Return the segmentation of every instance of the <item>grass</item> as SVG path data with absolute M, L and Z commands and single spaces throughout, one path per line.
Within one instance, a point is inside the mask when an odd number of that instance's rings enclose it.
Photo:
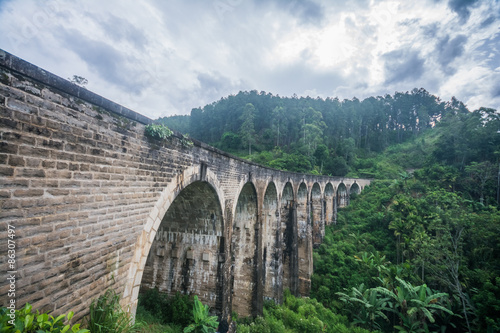
M 86 327 L 93 333 L 128 333 L 134 331 L 133 318 L 126 312 L 122 309 L 119 303 L 119 295 L 116 294 L 114 290 L 108 289 L 105 294 L 96 299 L 93 300 L 90 306 L 90 311 Z

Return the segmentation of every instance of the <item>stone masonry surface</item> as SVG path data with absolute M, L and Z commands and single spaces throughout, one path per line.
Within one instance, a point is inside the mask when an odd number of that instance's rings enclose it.
M 135 314 L 139 290 L 156 287 L 163 292 L 196 294 L 219 315 L 228 319 L 233 310 L 243 316 L 260 314 L 265 298 L 281 302 L 283 290 L 288 287 L 295 295 L 308 295 L 312 270 L 312 251 L 322 240 L 325 225 L 335 221 L 337 208 L 348 204 L 349 193 L 361 191 L 371 180 L 307 175 L 274 170 L 245 161 L 194 140 L 194 146 L 185 145 L 178 134 L 164 141 L 151 140 L 144 136 L 144 129 L 152 120 L 43 70 L 0 49 L 0 219 L 4 232 L 0 242 L 0 265 L 1 271 L 0 298 L 4 307 L 9 300 L 8 265 L 6 232 L 8 225 L 15 226 L 16 265 L 15 298 L 18 309 L 28 301 L 34 308 L 59 314 L 74 311 L 76 321 L 87 315 L 90 301 L 112 288 L 120 294 L 122 305 Z

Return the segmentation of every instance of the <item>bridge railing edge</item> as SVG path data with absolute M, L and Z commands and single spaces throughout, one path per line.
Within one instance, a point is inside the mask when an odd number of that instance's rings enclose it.
M 41 68 L 0 48 L 0 66 L 34 80 L 41 84 L 57 90 L 65 94 L 76 97 L 82 100 L 93 104 L 121 116 L 146 125 L 152 123 L 153 120 L 143 115 L 84 88 L 72 83 L 65 79 Z

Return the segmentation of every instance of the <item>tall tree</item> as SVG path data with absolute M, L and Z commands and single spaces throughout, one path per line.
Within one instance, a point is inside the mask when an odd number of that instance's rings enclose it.
M 251 103 L 247 103 L 244 108 L 243 112 L 242 117 L 243 122 L 240 128 L 240 134 L 243 140 L 248 146 L 249 151 L 249 155 L 251 155 L 251 147 L 255 140 L 255 130 L 254 126 L 255 112 L 256 111 L 254 105 Z
M 323 137 L 323 132 L 326 127 L 322 114 L 311 107 L 309 107 L 303 111 L 303 124 L 302 128 L 303 134 L 303 146 L 307 155 L 310 156 L 316 149 L 317 145 L 322 143 Z
M 314 156 L 316 164 L 320 166 L 320 168 L 319 172 L 322 173 L 324 164 L 327 159 L 329 155 L 328 147 L 327 146 L 323 144 L 319 144 L 316 149 L 313 156 Z
M 277 106 L 273 109 L 272 116 L 274 121 L 274 125 L 276 129 L 276 138 L 277 136 L 276 142 L 276 146 L 280 147 L 280 129 L 281 125 L 285 118 L 285 109 L 281 106 Z
M 479 192 L 480 202 L 482 205 L 484 202 L 484 193 L 487 182 L 495 177 L 497 169 L 490 161 L 485 161 L 479 163 L 473 162 L 469 165 L 465 167 L 465 171 L 469 174 L 473 184 L 473 191 Z

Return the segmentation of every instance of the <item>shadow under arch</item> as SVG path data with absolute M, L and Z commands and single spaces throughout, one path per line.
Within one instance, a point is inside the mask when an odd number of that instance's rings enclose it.
M 348 204 L 349 195 L 345 184 L 343 182 L 339 184 L 337 190 L 337 207 L 339 208 L 346 207 Z
M 280 206 L 282 241 L 282 246 L 283 284 L 283 289 L 288 288 L 293 295 L 297 295 L 298 281 L 298 269 L 297 244 L 297 224 L 296 226 L 297 217 L 296 204 L 293 189 L 293 185 L 291 182 L 287 182 L 284 187 L 282 192 Z
M 350 187 L 350 190 L 349 191 L 351 195 L 354 194 L 358 194 L 362 191 L 361 190 L 359 186 L 355 181 Z
M 224 252 L 223 221 L 222 212 L 215 190 L 206 182 L 195 181 L 184 188 L 174 200 L 163 218 L 151 247 L 145 267 L 141 284 L 141 289 L 150 289 L 157 288 L 160 292 L 173 296 L 177 292 L 188 295 L 193 294 L 198 295 L 200 301 L 207 304 L 218 313 L 222 313 L 222 268 L 218 259 L 220 254 Z
M 259 239 L 257 215 L 258 217 L 258 204 L 256 187 L 249 181 L 244 184 L 240 191 L 234 212 L 234 218 L 232 228 L 231 247 L 230 251 L 231 259 L 231 288 L 233 292 L 232 297 L 232 311 L 243 317 L 251 316 L 258 311 L 258 278 L 257 274 L 258 252 L 258 243 Z
M 324 200 L 325 209 L 324 207 L 325 215 L 325 221 L 326 225 L 330 224 L 335 220 L 334 215 L 334 202 L 335 204 L 334 195 L 334 190 L 333 185 L 329 182 L 328 182 L 325 187 L 324 194 Z
M 324 208 L 321 190 L 319 183 L 315 182 L 312 187 L 311 192 L 311 215 L 312 237 L 313 247 L 316 248 L 320 245 L 323 239 L 324 235 Z
M 208 168 L 199 165 L 190 167 L 177 175 L 162 192 L 152 209 L 141 232 L 136 241 L 133 258 L 128 270 L 128 274 L 122 298 L 122 305 L 127 306 L 131 314 L 135 315 L 139 293 L 146 263 L 155 239 L 161 240 L 178 239 L 179 234 L 175 235 L 165 230 L 159 230 L 165 217 L 173 217 L 166 214 L 184 190 L 191 192 L 196 189 L 202 189 L 202 193 L 212 193 L 211 207 L 213 210 L 203 222 L 203 232 L 211 230 L 211 235 L 191 234 L 192 237 L 204 238 L 203 242 L 209 242 L 217 248 L 216 252 L 224 250 L 224 223 L 223 218 L 224 196 L 220 189 L 220 185 L 216 175 Z M 182 255 L 182 259 L 191 260 L 203 261 L 208 258 L 198 249 L 193 249 L 188 255 L 188 250 L 184 245 L 182 250 L 178 249 L 172 251 L 173 247 L 167 248 L 155 247 L 155 255 L 160 257 L 165 255 L 174 256 Z M 189 210 L 184 199 L 181 199 L 175 210 L 177 213 L 183 210 L 183 206 Z M 221 307 L 219 303 L 220 297 L 216 297 L 216 301 L 209 302 L 218 312 Z M 222 274 L 217 274 L 217 280 L 216 285 L 223 284 L 221 280 Z M 209 253 L 209 260 L 217 261 L 217 259 Z M 189 289 L 189 281 L 183 281 L 186 289 Z M 181 229 L 173 232 L 182 233 Z M 203 296 L 199 295 L 202 300 L 206 301 Z M 186 234 L 183 239 L 189 239 Z M 197 213 L 207 212 L 202 210 Z M 197 184 L 192 188 L 191 184 Z
M 267 186 L 263 200 L 262 215 L 262 236 L 263 240 L 262 248 L 263 253 L 262 257 L 263 265 L 262 280 L 264 289 L 263 292 L 264 299 L 269 300 L 273 300 L 277 303 L 280 303 L 282 298 L 282 266 L 280 265 L 282 253 L 281 245 L 282 241 L 281 231 L 280 214 L 278 206 L 278 192 L 275 184 L 272 180 Z

